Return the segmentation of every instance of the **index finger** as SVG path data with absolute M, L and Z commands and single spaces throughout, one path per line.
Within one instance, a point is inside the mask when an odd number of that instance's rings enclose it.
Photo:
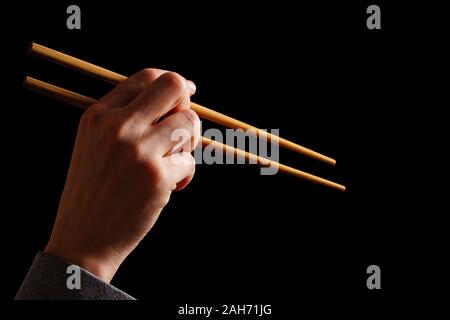
M 144 89 L 147 86 L 155 80 L 160 76 L 168 71 L 164 70 L 151 68 L 147 68 L 140 71 L 134 74 L 119 84 L 111 91 L 99 100 L 99 103 L 107 107 L 114 108 L 122 107 L 126 105 L 136 98 Z

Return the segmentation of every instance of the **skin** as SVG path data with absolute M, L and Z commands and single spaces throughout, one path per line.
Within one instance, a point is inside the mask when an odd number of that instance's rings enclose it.
M 198 116 L 190 108 L 190 96 L 195 93 L 195 85 L 190 81 L 175 73 L 156 69 L 144 69 L 121 83 L 97 103 L 89 107 L 85 112 L 80 122 L 67 179 L 61 199 L 52 233 L 45 250 L 85 269 L 107 282 L 111 280 L 121 264 L 150 230 L 170 198 L 172 191 L 181 190 L 191 181 L 195 171 L 195 162 L 191 154 L 200 137 Z M 181 149 L 173 150 L 179 141 L 171 141 L 171 133 L 176 129 L 183 129 L 189 132 L 189 140 L 184 143 Z M 169 156 L 177 151 L 184 161 L 175 163 Z

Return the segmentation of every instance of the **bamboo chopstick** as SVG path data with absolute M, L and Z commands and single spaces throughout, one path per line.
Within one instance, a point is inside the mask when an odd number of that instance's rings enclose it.
M 336 163 L 334 159 L 292 142 L 288 140 L 274 135 L 243 122 L 202 106 L 191 101 L 191 108 L 202 118 L 224 126 L 230 128 L 247 130 L 251 129 L 259 135 L 264 136 L 267 140 L 278 141 L 280 146 L 303 155 L 323 162 L 332 165 Z M 60 52 L 36 43 L 31 43 L 29 52 L 34 55 L 75 70 L 100 79 L 113 84 L 117 84 L 126 79 L 128 77 L 98 66 L 82 60 Z
M 270 160 L 232 147 L 204 137 L 201 138 L 201 143 L 203 147 L 211 144 L 216 148 L 222 149 L 224 151 L 228 154 L 245 158 L 247 160 L 252 160 L 261 166 L 277 166 L 279 171 L 321 185 L 341 191 L 345 191 L 346 187 L 340 184 L 331 181 L 305 172 Z M 24 83 L 24 87 L 38 93 L 77 107 L 85 109 L 97 101 L 97 100 L 62 88 L 34 78 L 26 76 Z

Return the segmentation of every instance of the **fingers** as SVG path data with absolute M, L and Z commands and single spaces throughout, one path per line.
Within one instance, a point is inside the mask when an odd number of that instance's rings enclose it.
M 163 162 L 170 176 L 170 178 L 176 185 L 175 190 L 177 191 L 183 189 L 192 179 L 195 172 L 195 159 L 190 153 L 186 152 L 182 152 L 163 158 Z
M 195 84 L 191 81 L 187 80 L 178 74 L 157 69 L 144 69 L 121 83 L 99 101 L 99 105 L 106 108 L 115 108 L 116 119 L 120 125 L 122 139 L 132 141 L 139 140 L 148 152 L 159 155 L 161 160 L 164 164 L 165 170 L 170 181 L 170 190 L 182 190 L 191 180 L 195 170 L 195 161 L 190 153 L 196 146 L 200 138 L 200 121 L 196 113 L 190 109 L 190 95 L 194 94 L 196 90 Z M 162 121 L 157 122 L 162 116 L 166 116 Z
M 189 153 L 194 149 L 198 142 L 200 137 L 200 121 L 197 115 L 194 111 L 187 109 L 174 113 L 157 124 L 151 131 L 147 142 L 154 147 L 156 153 L 162 156 L 181 150 Z
M 98 101 L 103 105 L 107 107 L 116 108 L 125 106 L 133 100 L 143 91 L 145 87 L 149 85 L 158 78 L 158 77 L 167 72 L 164 70 L 147 68 L 136 73 L 124 81 L 120 83 L 111 91 Z
M 127 107 L 132 114 L 136 122 L 156 123 L 160 117 L 164 115 L 172 109 L 176 107 L 180 109 L 190 109 L 190 96 L 193 89 L 186 79 L 175 73 L 171 72 L 168 72 L 163 74 L 144 89 Z

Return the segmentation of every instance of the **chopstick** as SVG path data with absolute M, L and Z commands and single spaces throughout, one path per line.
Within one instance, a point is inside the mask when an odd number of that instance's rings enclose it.
M 221 149 L 227 153 L 236 156 L 245 158 L 247 160 L 252 160 L 261 166 L 277 166 L 279 171 L 302 179 L 340 191 L 345 191 L 346 187 L 340 184 L 334 182 L 305 172 L 256 155 L 207 138 L 203 137 L 201 139 L 202 148 L 203 147 L 210 145 L 216 148 Z M 24 80 L 24 87 L 38 93 L 52 98 L 57 100 L 80 108 L 85 109 L 97 101 L 97 100 L 48 83 L 28 76 Z
M 248 130 L 255 133 L 260 136 L 264 136 L 267 140 L 274 141 L 278 141 L 280 146 L 303 155 L 323 162 L 331 165 L 335 165 L 336 161 L 329 157 L 307 148 L 283 138 L 279 137 L 241 121 L 215 111 L 195 103 L 191 101 L 191 108 L 197 113 L 199 117 L 230 128 Z M 115 85 L 128 78 L 118 73 L 106 69 L 52 49 L 36 43 L 31 43 L 29 52 L 34 55 L 83 73 L 97 78 Z

